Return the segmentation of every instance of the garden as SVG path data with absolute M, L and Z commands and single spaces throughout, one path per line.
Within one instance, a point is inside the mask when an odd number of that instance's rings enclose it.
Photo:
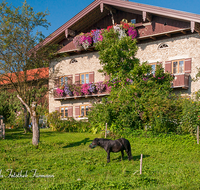
M 200 167 L 199 163 L 200 149 L 196 142 L 196 137 L 189 135 L 161 134 L 156 135 L 151 133 L 138 130 L 126 137 L 131 143 L 133 160 L 129 161 L 126 154 L 121 162 L 121 153 L 111 153 L 111 162 L 107 164 L 106 159 L 107 154 L 102 148 L 98 147 L 90 150 L 89 145 L 93 139 L 101 136 L 100 134 L 67 132 L 54 132 L 49 129 L 41 129 L 40 140 L 40 144 L 37 150 L 31 143 L 31 134 L 23 134 L 23 130 L 19 129 L 6 129 L 6 139 L 1 141 L 1 145 L 0 150 L 1 154 L 0 173 L 0 189 L 52 189 L 92 189 L 184 189 L 199 189 L 200 179 L 199 171 Z M 143 162 L 142 173 L 140 176 L 140 155 L 143 154 Z

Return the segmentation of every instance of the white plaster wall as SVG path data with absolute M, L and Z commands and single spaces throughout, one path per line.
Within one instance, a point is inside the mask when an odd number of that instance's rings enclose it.
M 176 37 L 162 40 L 150 42 L 151 43 L 138 44 L 138 51 L 136 55 L 137 58 L 139 58 L 141 63 L 147 61 L 148 61 L 148 63 L 162 62 L 164 68 L 164 66 L 165 62 L 174 60 L 179 59 L 192 58 L 191 69 L 191 75 L 190 73 L 191 78 L 194 78 L 197 73 L 197 67 L 200 67 L 200 36 L 197 34 L 191 34 L 189 35 L 185 35 L 180 37 Z M 194 82 L 190 80 L 190 88 L 187 90 L 183 90 L 179 91 L 182 93 L 186 93 L 190 95 L 194 92 L 200 89 L 200 81 Z M 161 49 L 158 49 L 158 46 L 162 43 L 166 43 L 169 47 Z
M 55 111 L 55 107 L 59 107 L 63 105 L 67 106 L 69 105 L 73 105 L 73 117 L 75 114 L 75 106 L 78 105 L 84 104 L 88 104 L 89 101 L 92 101 L 92 98 L 83 98 L 75 100 L 76 99 L 70 99 L 61 101 L 57 100 L 54 100 L 53 93 L 54 84 L 54 80 L 52 80 L 56 77 L 67 75 L 73 75 L 73 83 L 75 83 L 75 74 L 89 72 L 94 71 L 94 82 L 104 81 L 105 80 L 105 76 L 101 73 L 98 72 L 99 69 L 102 69 L 102 66 L 100 64 L 98 57 L 99 57 L 98 52 L 91 52 L 89 53 L 83 54 L 66 57 L 55 61 L 50 64 L 50 75 L 52 79 L 49 80 L 49 86 L 51 90 L 50 94 L 49 95 L 49 111 L 50 113 L 54 111 Z M 71 59 L 76 59 L 77 61 L 78 62 L 70 63 Z

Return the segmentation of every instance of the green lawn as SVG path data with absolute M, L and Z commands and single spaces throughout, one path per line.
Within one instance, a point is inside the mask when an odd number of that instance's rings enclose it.
M 18 130 L 6 130 L 6 140 L 0 140 L 0 154 L 1 158 L 0 163 L 0 189 L 63 189 L 83 189 L 87 190 L 92 189 L 200 189 L 200 145 L 196 145 L 196 139 L 188 135 L 184 136 L 171 135 L 152 137 L 144 136 L 140 135 L 129 138 L 132 148 L 133 160 L 128 161 L 126 153 L 124 160 L 120 161 L 121 157 L 120 153 L 111 153 L 111 162 L 106 164 L 106 152 L 99 147 L 90 150 L 89 145 L 93 139 L 101 136 L 87 133 L 66 133 L 52 132 L 47 129 L 41 129 L 41 140 L 39 148 L 35 149 L 31 143 L 31 135 L 23 134 L 23 132 Z M 139 175 L 140 163 L 140 155 L 143 154 L 143 174 Z

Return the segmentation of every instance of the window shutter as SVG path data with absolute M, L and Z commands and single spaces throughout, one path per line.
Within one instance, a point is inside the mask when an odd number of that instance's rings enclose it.
M 165 72 L 173 73 L 172 72 L 172 62 L 170 61 L 166 61 L 165 64 Z
M 68 84 L 72 84 L 73 82 L 73 75 L 69 75 L 67 76 L 68 78 L 68 82 L 67 80 Z
M 80 113 L 80 106 L 75 106 L 75 118 L 79 117 Z
M 80 74 L 75 74 L 75 84 L 80 84 Z
M 60 111 L 60 107 L 55 107 L 55 111 L 61 112 Z
M 68 117 L 73 117 L 73 106 L 69 106 L 68 109 Z
M 110 76 L 106 73 L 105 78 L 105 80 L 110 80 Z
M 54 81 L 54 88 L 59 88 L 59 78 L 55 78 Z
M 90 104 L 89 106 L 89 110 L 91 110 L 93 106 Z
M 93 72 L 89 72 L 89 82 L 92 83 L 94 82 L 94 70 Z
M 185 60 L 185 73 L 191 73 L 191 63 L 192 59 L 190 58 L 186 59 Z

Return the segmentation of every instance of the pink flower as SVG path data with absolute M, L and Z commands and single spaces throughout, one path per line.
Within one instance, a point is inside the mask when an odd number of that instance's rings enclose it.
M 56 91 L 58 95 L 63 96 L 64 90 L 63 90 L 59 88 L 57 88 Z

